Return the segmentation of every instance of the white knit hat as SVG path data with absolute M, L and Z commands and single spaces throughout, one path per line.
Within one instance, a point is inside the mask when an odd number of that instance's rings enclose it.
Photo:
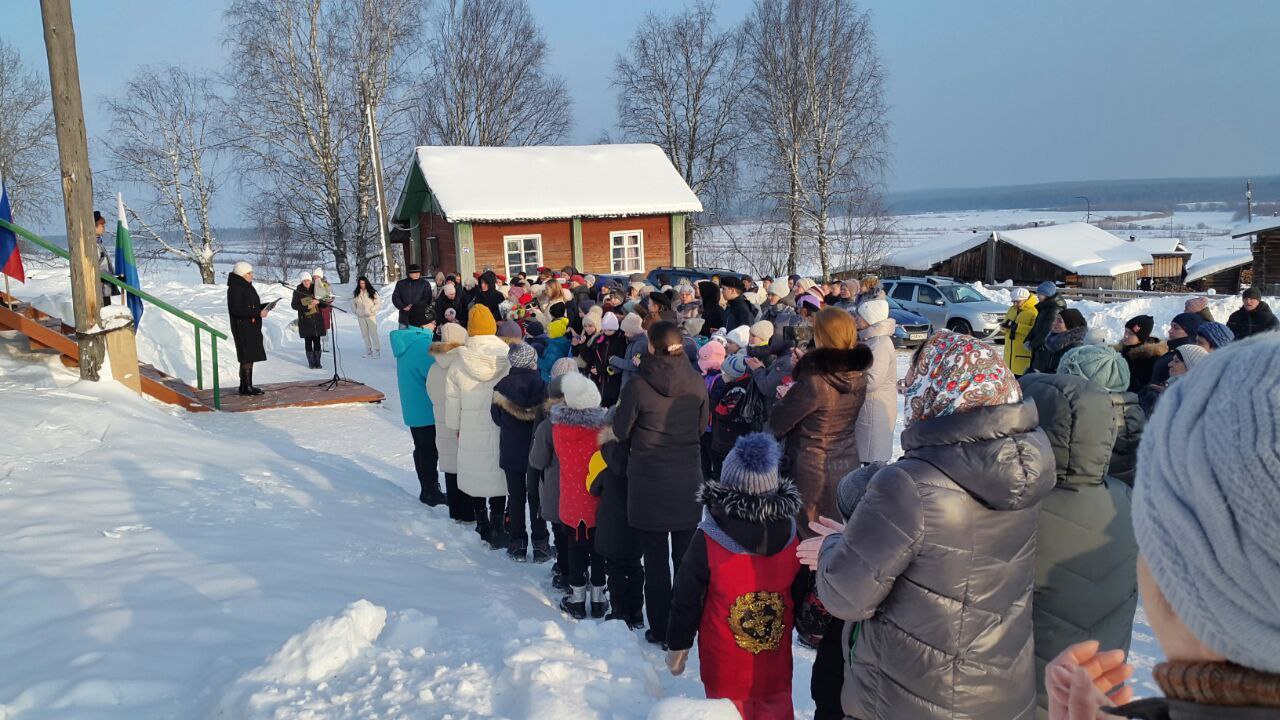
M 324 278 L 324 270 L 320 267 L 316 267 L 312 272 L 312 277 Z
M 250 263 L 243 261 L 239 261 L 233 266 L 232 274 L 239 276 L 243 278 L 254 271 Z
M 312 274 L 306 271 L 302 271 L 299 276 L 298 282 L 300 283 L 305 280 L 310 280 L 313 278 Z
M 575 409 L 586 409 L 598 407 L 601 401 L 600 392 L 593 382 L 580 373 L 572 373 L 563 375 L 561 388 L 564 395 L 565 403 L 568 407 Z
M 776 296 L 780 298 L 787 296 L 791 290 L 788 287 L 786 278 L 777 278 L 770 283 L 768 289 L 768 294 Z
M 617 315 L 611 312 L 609 313 L 605 313 L 601 322 L 601 330 L 606 331 L 615 331 L 619 329 L 619 321 Z
M 1030 291 L 1025 288 L 1020 287 L 1012 289 L 1010 297 L 1013 302 L 1021 302 L 1030 297 Z
M 742 325 L 730 331 L 726 334 L 726 339 L 731 342 L 741 347 L 748 346 L 750 339 L 750 326 Z
M 870 325 L 874 325 L 877 323 L 888 319 L 890 314 L 890 309 L 887 301 L 882 299 L 870 300 L 863 303 L 857 308 L 856 312 L 864 321 Z

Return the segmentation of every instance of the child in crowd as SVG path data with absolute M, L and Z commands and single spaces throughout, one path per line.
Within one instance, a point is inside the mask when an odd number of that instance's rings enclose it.
M 706 480 L 697 494 L 705 512 L 675 579 L 667 638 L 669 649 L 666 662 L 673 675 L 682 673 L 696 634 L 698 643 L 701 677 L 708 698 L 729 698 L 745 719 L 794 718 L 791 684 L 792 672 L 792 634 L 795 599 L 804 586 L 796 553 L 797 539 L 795 519 L 801 508 L 800 492 L 792 482 L 779 476 L 780 449 L 775 439 L 761 432 L 742 437 L 725 459 L 720 480 Z
M 725 359 L 725 347 L 723 343 L 715 341 L 708 341 L 698 350 L 698 368 L 703 377 L 710 402 L 713 390 L 720 384 L 721 368 Z M 702 470 L 704 478 L 711 478 L 714 467 L 711 450 L 712 436 L 712 425 L 710 421 L 700 437 Z
M 605 619 L 625 621 L 632 630 L 644 628 L 642 547 L 639 535 L 629 524 L 627 513 L 628 484 L 627 473 L 628 448 L 617 440 L 611 427 L 606 427 L 599 435 L 600 449 L 592 459 L 592 468 L 589 476 L 590 492 L 600 498 L 597 514 L 597 525 L 593 550 L 604 558 L 611 610 Z
M 567 530 L 569 566 L 567 576 L 569 592 L 560 604 L 561 609 L 575 619 L 586 618 L 587 580 L 591 582 L 590 593 L 591 615 L 596 618 L 604 617 L 606 610 L 606 589 L 603 557 L 594 552 L 598 498 L 589 493 L 587 479 L 591 459 L 598 449 L 601 431 L 609 425 L 607 412 L 600 404 L 600 393 L 594 382 L 577 373 L 567 375 L 561 380 L 565 403 L 551 410 L 552 435 L 555 453 L 560 465 L 560 520 Z
M 739 438 L 751 431 L 750 424 L 742 420 L 742 409 L 750 388 L 751 377 L 748 372 L 743 352 L 727 356 L 721 366 L 720 380 L 707 392 L 711 409 L 711 472 L 707 477 L 717 479 L 724 460 Z
M 528 460 L 530 474 L 537 474 L 540 479 L 538 483 L 541 517 L 550 524 L 554 541 L 555 560 L 553 564 L 551 584 L 557 590 L 567 590 L 564 577 L 568 567 L 568 545 L 559 515 L 560 467 L 554 448 L 550 415 L 552 410 L 563 403 L 562 381 L 565 376 L 578 373 L 573 359 L 565 357 L 557 361 L 550 370 L 551 379 L 547 386 L 547 397 L 543 409 L 543 419 L 535 429 Z
M 500 465 L 506 476 L 508 495 L 507 507 L 509 540 L 507 550 L 509 557 L 519 562 L 526 562 L 530 538 L 543 555 L 549 555 L 548 529 L 540 517 L 538 488 L 528 484 L 528 459 L 536 424 L 541 418 L 541 409 L 546 396 L 546 387 L 537 370 L 537 354 L 529 344 L 516 343 L 508 351 L 509 373 L 495 384 L 491 414 L 500 431 Z

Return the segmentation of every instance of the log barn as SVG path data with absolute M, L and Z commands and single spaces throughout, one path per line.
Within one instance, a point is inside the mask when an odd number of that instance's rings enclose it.
M 1158 237 L 1136 238 L 1130 236 L 1130 241 L 1149 253 L 1153 260 L 1149 263 L 1145 263 L 1139 273 L 1139 279 L 1149 279 L 1153 281 L 1181 282 L 1191 253 L 1179 238 L 1167 237 Z
M 658 146 L 647 144 L 612 145 L 513 147 L 416 147 L 393 215 L 407 259 L 433 270 L 469 274 L 490 268 L 509 277 L 520 271 L 531 272 L 540 266 L 558 268 L 570 265 L 585 273 L 627 275 L 658 267 L 685 265 L 685 225 L 688 214 L 703 211 L 700 201 Z
M 990 283 L 1011 279 L 1015 284 L 1034 285 L 1047 279 L 1075 287 L 1109 289 L 1136 289 L 1142 267 L 1153 262 L 1150 253 L 1097 227 L 1079 222 L 1007 231 L 979 232 L 924 241 L 918 245 L 891 253 L 885 260 L 884 274 L 932 274 L 952 277 L 965 282 L 980 281 Z
M 1249 279 L 1253 264 L 1253 253 L 1247 247 L 1243 250 L 1228 251 L 1191 261 L 1187 265 L 1185 283 L 1191 289 L 1200 292 L 1212 290 L 1220 294 L 1234 294 L 1240 292 L 1242 285 Z
M 1252 237 L 1251 244 L 1253 262 L 1252 286 L 1258 288 L 1265 294 L 1271 295 L 1280 292 L 1280 217 L 1265 217 L 1239 227 L 1232 232 L 1232 238 Z

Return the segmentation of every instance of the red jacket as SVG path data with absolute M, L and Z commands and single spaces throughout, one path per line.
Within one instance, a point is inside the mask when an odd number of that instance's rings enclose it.
M 551 416 L 553 445 L 560 467 L 560 490 L 559 513 L 561 522 L 576 531 L 580 526 L 590 529 L 595 527 L 599 498 L 590 494 L 585 484 L 591 458 L 599 448 L 600 430 L 609 425 L 605 408 L 575 409 L 562 405 L 552 409 Z

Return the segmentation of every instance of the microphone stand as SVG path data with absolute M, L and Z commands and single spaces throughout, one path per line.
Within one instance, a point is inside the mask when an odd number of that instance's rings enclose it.
M 331 315 L 331 330 L 330 334 L 331 352 L 334 358 L 334 375 L 329 379 L 315 386 L 329 392 L 341 383 L 356 385 L 361 383 L 342 377 L 339 371 L 340 359 L 340 354 L 336 345 L 336 315 Z M 343 313 L 349 312 L 344 309 L 335 305 L 331 299 L 327 301 L 317 301 Z M 281 281 L 280 284 L 296 292 L 296 287 Z

